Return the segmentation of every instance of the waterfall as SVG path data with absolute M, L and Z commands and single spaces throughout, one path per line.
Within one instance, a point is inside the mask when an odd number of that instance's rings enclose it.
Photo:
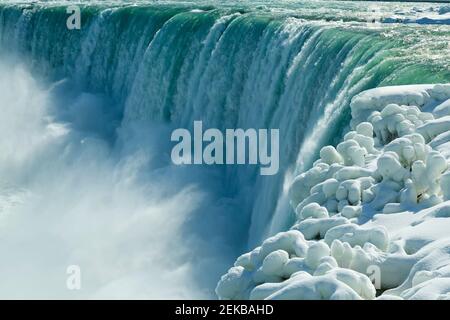
M 305 16 L 262 9 L 252 10 L 244 6 L 212 6 L 183 4 L 139 5 L 113 4 L 82 5 L 82 26 L 80 30 L 69 30 L 66 26 L 66 4 L 39 3 L 35 4 L 4 4 L 0 6 L 0 48 L 5 56 L 12 56 L 25 65 L 36 80 L 58 97 L 53 116 L 62 121 L 74 121 L 84 101 L 98 106 L 98 112 L 80 116 L 94 123 L 88 128 L 78 126 L 81 131 L 95 132 L 109 147 L 101 159 L 114 157 L 123 166 L 131 149 L 134 155 L 147 148 L 133 139 L 149 140 L 163 151 L 149 173 L 138 172 L 138 180 L 173 180 L 170 191 L 162 191 L 158 201 L 176 197 L 163 193 L 185 190 L 193 180 L 184 177 L 191 174 L 198 175 L 195 185 L 199 193 L 211 193 L 207 204 L 191 204 L 198 210 L 180 221 L 180 238 L 167 247 L 182 243 L 184 233 L 192 233 L 200 239 L 201 244 L 186 241 L 182 256 L 194 265 L 188 272 L 198 283 L 204 267 L 212 272 L 198 290 L 211 296 L 214 282 L 238 255 L 257 245 L 265 238 L 285 229 L 293 223 L 293 214 L 287 194 L 293 175 L 309 168 L 323 145 L 336 143 L 348 127 L 350 116 L 349 105 L 353 96 L 366 89 L 393 84 L 438 83 L 450 79 L 448 65 L 437 63 L 446 30 L 428 31 L 405 26 L 397 28 L 381 25 L 370 25 L 352 18 L 349 23 L 310 18 L 306 10 Z M 163 169 L 168 166 L 165 156 L 170 145 L 168 132 L 175 128 L 191 128 L 195 120 L 202 120 L 205 128 L 275 128 L 280 130 L 280 172 L 274 176 L 260 176 L 257 166 L 224 166 Z M 127 273 L 116 270 L 99 282 L 110 284 L 103 289 L 106 295 L 115 290 L 113 280 Z M 197 263 L 194 257 L 205 249 L 214 257 Z M 163 214 L 168 215 L 178 210 L 177 205 L 168 202 Z M 414 41 L 425 35 L 433 45 L 422 51 L 426 45 Z M 149 245 L 157 245 L 157 237 L 173 237 L 161 230 Z M 179 263 L 175 258 L 162 267 L 170 269 Z M 145 247 L 133 253 L 145 260 Z M 188 196 L 180 195 L 174 201 L 182 205 Z M 157 185 L 144 192 L 154 192 L 158 189 Z M 157 254 L 149 259 L 159 259 Z

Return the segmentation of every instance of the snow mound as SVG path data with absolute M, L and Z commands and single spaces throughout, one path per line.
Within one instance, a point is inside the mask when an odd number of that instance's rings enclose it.
M 298 175 L 290 186 L 290 197 L 296 220 L 291 230 L 274 235 L 263 242 L 261 246 L 239 257 L 232 268 L 220 279 L 215 292 L 223 299 L 450 299 L 450 192 L 450 84 L 385 87 L 369 90 L 354 97 L 351 104 L 352 118 L 349 131 L 337 146 L 325 146 L 320 152 L 320 157 L 309 170 Z M 376 298 L 376 289 L 383 293 Z
M 336 260 L 331 254 L 331 248 L 323 241 L 307 241 L 299 231 L 293 230 L 281 233 L 264 241 L 262 245 L 251 252 L 240 256 L 234 266 L 223 276 L 217 286 L 216 291 L 219 297 L 223 299 L 354 299 L 369 299 L 375 297 L 375 288 L 367 276 L 350 269 L 339 268 Z

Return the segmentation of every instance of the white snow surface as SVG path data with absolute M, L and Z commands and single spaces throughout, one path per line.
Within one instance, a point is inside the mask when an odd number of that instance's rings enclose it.
M 450 297 L 450 84 L 382 87 L 366 91 L 354 97 L 351 104 L 352 118 L 350 130 L 339 144 L 322 148 L 320 156 L 311 169 L 298 175 L 290 187 L 291 204 L 296 214 L 296 220 L 291 229 L 269 238 L 252 251 L 241 256 L 217 284 L 216 293 L 220 299 L 449 299 Z

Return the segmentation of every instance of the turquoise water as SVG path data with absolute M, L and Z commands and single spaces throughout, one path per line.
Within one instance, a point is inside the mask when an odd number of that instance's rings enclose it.
M 272 177 L 259 177 L 257 168 L 248 166 L 217 168 L 221 181 L 220 195 L 237 204 L 224 213 L 226 229 L 214 224 L 214 214 L 207 220 L 232 250 L 211 267 L 211 280 L 224 271 L 238 254 L 259 244 L 262 239 L 289 226 L 292 221 L 292 211 L 289 206 L 286 193 L 292 174 L 308 168 L 323 145 L 336 142 L 349 123 L 349 102 L 354 95 L 366 89 L 387 85 L 450 82 L 450 26 L 409 25 L 372 23 L 396 10 L 409 10 L 413 7 L 425 9 L 438 4 L 418 4 L 311 1 L 236 1 L 162 2 L 138 1 L 128 5 L 125 1 L 101 1 L 81 4 L 82 25 L 80 30 L 66 29 L 66 2 L 0 4 L 0 46 L 6 55 L 14 55 L 29 66 L 35 76 L 51 83 L 66 78 L 80 91 L 106 95 L 115 109 L 112 129 L 106 133 L 108 141 L 115 143 L 117 130 L 143 121 L 149 126 L 191 127 L 194 120 L 203 120 L 205 127 L 228 128 L 280 128 L 280 173 Z M 193 227 L 188 229 L 206 238 L 212 235 Z M 212 293 L 213 279 L 203 289 Z M 209 181 L 205 181 L 202 187 L 207 189 Z M 202 255 L 193 249 L 192 255 Z

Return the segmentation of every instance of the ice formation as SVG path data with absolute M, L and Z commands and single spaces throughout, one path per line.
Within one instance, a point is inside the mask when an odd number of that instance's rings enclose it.
M 450 218 L 450 84 L 387 87 L 369 90 L 356 96 L 351 103 L 352 119 L 350 129 L 337 146 L 326 146 L 321 149 L 320 156 L 311 169 L 298 175 L 290 187 L 290 197 L 296 220 L 291 229 L 268 238 L 256 249 L 239 257 L 232 268 L 219 281 L 215 292 L 222 299 L 450 299 Z

